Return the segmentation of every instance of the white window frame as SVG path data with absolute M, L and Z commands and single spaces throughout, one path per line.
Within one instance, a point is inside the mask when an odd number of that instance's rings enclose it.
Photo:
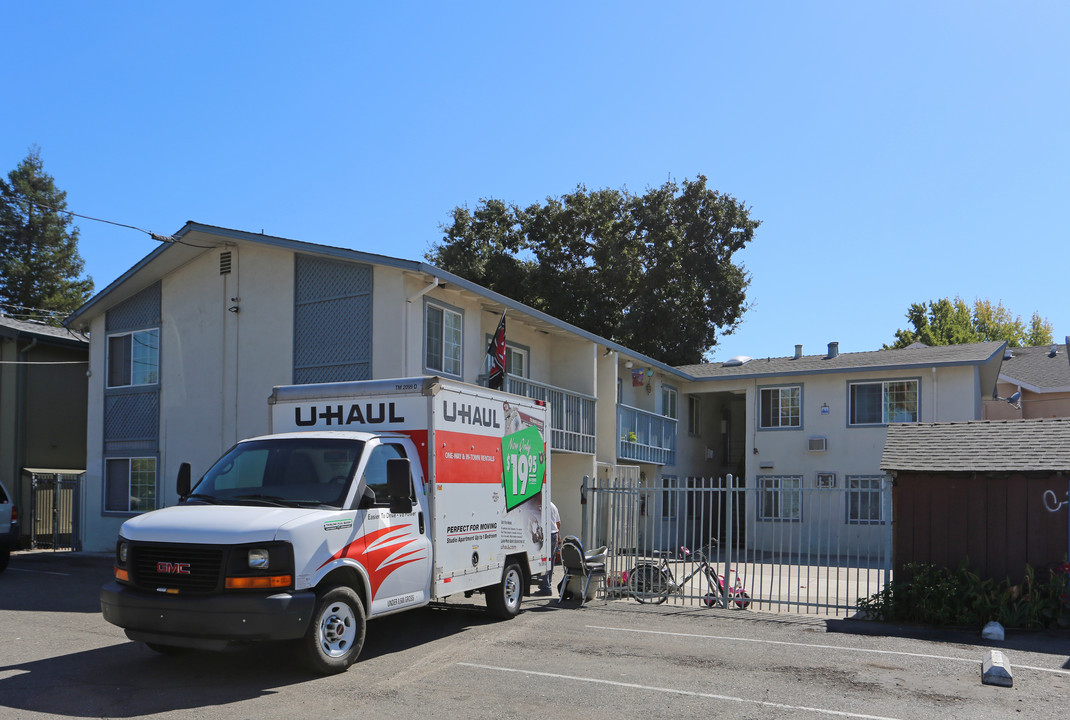
M 661 388 L 662 410 L 662 415 L 674 419 L 678 419 L 679 415 L 679 393 L 678 389 L 670 385 L 663 384 Z
M 802 428 L 802 384 L 794 385 L 768 386 L 758 388 L 758 430 L 780 430 L 789 429 L 794 430 Z M 777 403 L 775 408 L 770 407 L 770 424 L 765 424 L 765 412 L 767 393 L 770 401 Z M 796 399 L 795 403 L 790 402 L 793 395 Z M 788 401 L 785 405 L 785 394 L 787 394 Z
M 766 522 L 802 522 L 802 482 L 803 478 L 800 474 L 789 476 L 757 476 L 758 502 L 756 520 Z
M 426 300 L 424 308 L 424 352 L 423 363 L 425 370 L 461 379 L 463 371 L 464 341 L 464 313 L 460 309 L 438 301 Z M 433 338 L 430 333 L 433 326 L 430 316 L 432 309 L 442 313 L 438 338 Z M 447 336 L 447 318 L 451 316 L 455 316 L 457 325 L 455 329 L 457 336 L 454 344 Z M 442 367 L 436 367 L 431 363 L 430 350 L 437 343 L 437 355 Z M 448 351 L 453 346 L 457 347 L 455 357 Z
M 505 364 L 507 375 L 526 379 L 530 377 L 530 351 L 527 347 L 515 345 L 511 343 L 507 342 Z M 516 358 L 521 358 L 521 367 L 518 373 L 514 367 L 514 362 Z
M 107 335 L 106 379 L 106 388 L 118 388 L 155 385 L 159 384 L 160 360 L 160 337 L 159 328 L 148 328 L 134 331 L 111 333 Z M 130 347 L 129 358 L 129 365 L 124 368 L 124 382 L 112 384 L 112 364 L 115 360 L 113 353 L 113 341 L 129 338 Z M 144 364 L 149 360 L 153 361 L 144 369 L 138 369 L 139 364 Z M 144 342 L 143 337 L 151 337 L 152 341 Z M 139 354 L 138 348 L 143 349 Z
M 116 456 L 104 458 L 104 512 L 118 514 L 136 514 L 156 509 L 159 501 L 158 482 L 158 462 L 155 456 Z M 125 481 L 127 502 L 125 508 L 109 507 L 111 483 L 117 480 Z M 144 506 L 135 507 L 135 499 L 134 491 L 135 487 L 151 487 L 151 497 L 145 497 L 137 498 L 144 502 Z M 112 476 L 109 470 L 115 462 L 126 462 L 126 477 L 121 479 Z M 143 479 L 135 484 L 135 473 L 145 473 L 151 471 L 151 477 L 147 482 Z M 151 463 L 151 468 L 141 468 L 135 469 L 135 463 Z
M 916 378 L 901 378 L 903 379 L 849 382 L 847 396 L 847 419 L 849 427 L 872 427 L 885 425 L 898 422 L 918 422 L 920 418 L 921 401 L 920 396 L 920 381 Z M 881 386 L 881 419 L 877 421 L 855 422 L 855 388 L 865 386 L 877 386 Z M 891 416 L 891 404 L 889 398 L 889 387 L 897 385 L 913 385 L 913 399 L 914 411 L 913 416 L 909 419 Z
M 846 503 L 846 522 L 850 525 L 875 525 L 884 524 L 883 491 L 884 476 L 878 475 L 847 475 L 845 479 Z

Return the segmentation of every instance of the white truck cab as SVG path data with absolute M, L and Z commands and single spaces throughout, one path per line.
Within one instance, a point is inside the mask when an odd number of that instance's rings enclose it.
M 221 649 L 232 643 L 301 639 L 306 661 L 320 673 L 342 672 L 357 659 L 363 644 L 366 619 L 411 609 L 458 592 L 483 592 L 492 613 L 508 619 L 517 613 L 532 577 L 549 571 L 549 455 L 546 440 L 547 407 L 524 398 L 436 378 L 422 378 L 276 387 L 270 399 L 272 434 L 238 442 L 191 488 L 187 465 L 179 479 L 180 504 L 134 517 L 123 524 L 116 548 L 115 578 L 100 591 L 104 618 L 125 629 L 127 636 L 164 653 L 179 648 Z

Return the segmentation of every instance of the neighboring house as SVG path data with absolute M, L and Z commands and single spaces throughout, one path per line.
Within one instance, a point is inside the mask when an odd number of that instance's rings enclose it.
M 826 354 L 805 356 L 797 345 L 793 356 L 761 359 L 735 358 L 728 361 L 677 368 L 694 379 L 686 387 L 688 429 L 680 433 L 683 449 L 679 473 L 717 476 L 742 472 L 748 487 L 756 488 L 745 519 L 760 550 L 779 546 L 786 533 L 835 547 L 874 548 L 881 543 L 889 513 L 880 500 L 885 474 L 879 466 L 886 432 L 891 423 L 974 420 L 982 417 L 982 398 L 990 396 L 998 374 L 1004 346 L 1000 341 L 965 345 L 840 353 L 837 343 L 829 343 Z M 804 499 L 808 489 L 843 489 L 842 504 L 829 510 L 826 504 L 808 506 Z M 809 525 L 813 532 L 798 532 Z
M 1053 344 L 1040 347 L 1018 347 L 1006 349 L 996 389 L 999 398 L 986 397 L 984 419 L 993 419 L 1070 417 L 1070 362 L 1068 358 L 1066 345 Z M 1004 400 L 1020 392 L 1018 402 L 1013 404 Z
M 1068 539 L 1067 481 L 1070 476 L 1070 418 L 890 425 L 880 467 L 895 477 L 893 500 L 895 517 L 894 538 L 895 569 L 910 563 L 930 564 L 953 570 L 968 558 L 971 569 L 985 579 L 1021 581 L 1027 563 L 1036 570 L 1065 562 Z
M 31 483 L 28 468 L 64 471 L 72 475 L 80 474 L 85 466 L 89 339 L 82 334 L 62 328 L 0 316 L 0 480 L 13 493 L 22 518 L 22 545 L 27 545 L 33 526 L 31 515 Z
M 181 462 L 191 461 L 195 478 L 236 440 L 268 431 L 268 397 L 274 385 L 433 374 L 479 384 L 486 376 L 486 346 L 504 310 L 507 318 L 507 390 L 550 402 L 553 491 L 565 534 L 581 532 L 581 479 L 620 471 L 656 490 L 664 478 L 713 477 L 730 472 L 770 492 L 758 511 L 760 519 L 798 521 L 804 509 L 792 506 L 792 488 L 828 481 L 866 493 L 881 475 L 879 461 L 887 421 L 980 419 L 982 396 L 991 396 L 1002 354 L 1002 344 L 762 360 L 672 368 L 425 263 L 190 223 L 171 242 L 156 249 L 72 315 L 67 325 L 91 332 L 85 549 L 110 549 L 121 522 L 133 514 L 177 502 L 174 480 Z M 864 517 L 835 519 L 854 531 L 884 520 L 858 502 Z M 814 438 L 824 438 L 827 450 L 811 449 Z

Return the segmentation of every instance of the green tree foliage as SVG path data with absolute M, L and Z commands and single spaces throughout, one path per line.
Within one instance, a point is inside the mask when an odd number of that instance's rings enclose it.
M 760 221 L 750 219 L 748 208 L 730 196 L 708 189 L 704 175 L 693 181 L 670 182 L 639 195 L 608 189 L 590 191 L 581 185 L 572 193 L 524 208 L 493 199 L 483 200 L 474 211 L 457 206 L 441 242 L 432 245 L 425 258 L 435 265 L 596 334 L 673 365 L 697 363 L 717 344 L 718 332 L 728 334 L 737 326 L 745 309 L 749 277 L 742 264 L 733 262 L 733 255 L 751 241 Z
M 56 188 L 53 177 L 44 171 L 38 148 L 34 147 L 5 180 L 0 179 L 0 299 L 6 313 L 18 316 L 32 316 L 45 315 L 53 325 L 86 301 L 93 291 L 92 278 L 78 279 L 84 266 L 77 248 L 79 230 L 73 223 L 71 216 L 63 211 L 66 207 L 66 193 Z
M 900 329 L 895 332 L 896 342 L 884 348 L 904 348 L 916 342 L 931 346 L 959 344 L 997 340 L 1007 342 L 1010 347 L 1046 345 L 1052 343 L 1053 331 L 1052 324 L 1035 312 L 1027 328 L 1020 316 L 1015 316 L 1000 303 L 993 305 L 990 300 L 975 300 L 972 308 L 959 296 L 952 301 L 946 298 L 926 303 L 913 303 L 905 315 L 914 329 Z

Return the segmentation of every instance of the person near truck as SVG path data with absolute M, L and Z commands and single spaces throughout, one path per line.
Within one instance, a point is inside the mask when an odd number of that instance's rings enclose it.
M 535 594 L 539 596 L 547 596 L 552 595 L 552 577 L 559 545 L 561 521 L 558 509 L 551 500 L 550 506 L 551 541 L 550 544 L 550 568 L 548 573 L 542 576 L 540 580 L 539 589 Z

